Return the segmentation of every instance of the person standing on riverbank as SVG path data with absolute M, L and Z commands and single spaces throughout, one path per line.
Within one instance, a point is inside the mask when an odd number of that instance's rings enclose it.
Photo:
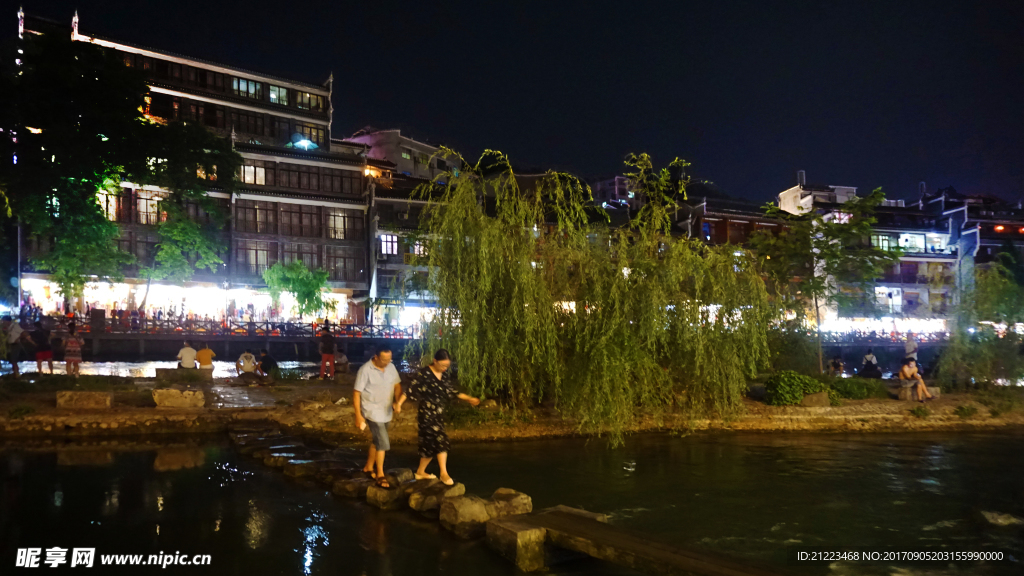
M 36 347 L 35 358 L 37 365 L 37 372 L 42 374 L 42 363 L 46 360 L 51 376 L 53 373 L 53 350 L 51 340 L 51 334 L 50 330 L 44 329 L 41 320 L 34 323 L 35 329 L 31 334 L 32 340 Z
M 440 481 L 446 485 L 453 485 L 454 481 L 447 470 L 447 460 L 450 444 L 444 425 L 444 413 L 451 400 L 456 397 L 467 402 L 473 406 L 479 405 L 480 399 L 459 392 L 452 381 L 450 373 L 451 357 L 447 350 L 441 348 L 435 353 L 433 362 L 415 373 L 410 384 L 409 396 L 418 403 L 417 418 L 420 463 L 415 475 L 415 479 L 428 479 L 437 477 L 426 472 L 427 467 L 433 458 L 437 458 L 440 471 Z M 404 399 L 397 402 L 399 410 Z
M 356 425 L 359 430 L 369 428 L 372 439 L 369 447 L 367 463 L 362 470 L 376 480 L 377 485 L 384 488 L 391 487 L 384 475 L 383 465 L 386 453 L 390 448 L 388 432 L 394 413 L 400 413 L 401 405 L 406 399 L 402 391 L 400 377 L 392 362 L 392 351 L 385 347 L 378 350 L 369 362 L 362 365 L 357 374 L 354 387 L 353 398 Z
M 3 333 L 7 340 L 7 359 L 12 365 L 13 376 L 16 378 L 20 375 L 18 363 L 22 360 L 24 354 L 24 344 L 28 334 L 21 327 L 18 319 L 8 316 L 4 316 L 2 321 Z
M 82 347 L 84 343 L 83 339 L 78 335 L 76 325 L 72 323 L 69 325 L 68 334 L 63 340 L 64 350 L 64 359 L 66 366 L 66 373 L 76 379 L 80 376 L 80 364 L 82 360 Z
M 919 345 L 912 331 L 908 336 L 905 346 L 905 359 L 912 359 L 916 362 L 918 359 Z
M 335 375 L 335 341 L 333 336 L 330 331 L 328 326 L 324 326 L 319 344 L 319 349 L 321 356 L 321 365 L 319 378 L 323 381 L 328 366 L 330 367 L 329 374 L 329 378 L 333 379 Z

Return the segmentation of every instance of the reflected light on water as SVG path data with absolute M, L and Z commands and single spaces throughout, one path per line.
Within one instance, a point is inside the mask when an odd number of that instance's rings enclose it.
M 163 511 L 163 508 L 164 500 L 162 496 L 158 496 L 157 499 L 157 507 L 158 511 Z
M 249 516 L 246 523 L 246 541 L 248 546 L 252 549 L 256 549 L 262 546 L 266 543 L 269 534 L 270 516 L 269 514 L 257 508 L 254 500 L 249 500 Z
M 172 369 L 177 367 L 177 360 L 165 361 L 117 362 L 81 362 L 80 367 L 80 374 L 87 375 L 114 376 L 140 378 L 155 378 L 157 368 L 166 369 Z M 213 365 L 213 374 L 215 378 L 232 378 L 236 377 L 234 361 L 222 361 L 214 360 Z M 287 361 L 279 361 L 280 369 L 301 370 L 311 375 L 319 372 L 319 364 L 311 362 Z M 19 368 L 22 374 L 34 373 L 36 369 L 35 362 L 19 362 Z M 66 367 L 63 362 L 54 361 L 54 374 L 66 374 Z M 9 372 L 8 364 L 4 363 L 3 373 Z
M 304 529 L 304 551 L 303 562 L 304 574 L 310 574 L 313 558 L 320 555 L 313 553 L 318 540 L 322 540 L 322 545 L 327 546 L 329 542 L 327 533 L 319 523 L 323 521 L 327 516 L 321 511 L 314 511 L 311 516 L 305 519 L 315 524 Z

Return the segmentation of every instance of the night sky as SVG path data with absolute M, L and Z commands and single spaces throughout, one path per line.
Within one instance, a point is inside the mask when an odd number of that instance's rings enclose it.
M 451 146 L 472 158 L 486 147 L 503 150 L 520 166 L 564 169 L 587 177 L 619 173 L 626 153 L 647 151 L 662 165 L 678 155 L 692 161 L 694 176 L 712 181 L 729 194 L 762 202 L 795 183 L 795 170 L 806 169 L 810 183 L 857 186 L 862 192 L 882 185 L 891 198 L 916 198 L 918 183 L 1015 199 L 1024 196 L 1024 1 L 947 0 L 867 2 L 729 1 L 635 3 L 442 1 L 276 2 L 24 0 L 26 12 L 70 22 L 74 8 L 80 10 L 81 30 L 274 74 L 320 82 L 334 71 L 334 135 L 345 136 L 366 125 L 400 129 L 410 137 Z M 13 34 L 17 4 L 2 0 L 3 13 Z

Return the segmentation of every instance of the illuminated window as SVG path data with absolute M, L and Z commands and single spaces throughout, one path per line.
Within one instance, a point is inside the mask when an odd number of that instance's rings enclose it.
M 879 248 L 886 251 L 891 250 L 892 246 L 890 236 L 884 235 L 875 234 L 871 236 L 871 243 L 874 247 Z
M 137 223 L 145 225 L 153 225 L 157 224 L 163 219 L 159 207 L 160 196 L 152 192 L 138 189 L 136 199 L 136 209 Z
M 259 82 L 238 78 L 232 78 L 232 88 L 235 95 L 260 100 L 262 99 L 262 84 Z
M 244 183 L 260 185 L 266 185 L 266 171 L 264 167 L 250 166 L 242 166 L 242 172 L 241 179 Z
M 381 235 L 381 246 L 382 254 L 387 255 L 398 255 L 398 241 L 396 235 L 383 234 L 385 235 Z
M 424 256 L 426 253 L 424 244 L 421 242 L 416 242 L 412 247 L 412 253 L 419 256 Z
M 270 102 L 288 106 L 288 90 L 287 88 L 270 85 L 269 88 Z
M 411 155 L 407 152 L 403 152 L 402 154 L 402 158 L 405 159 L 411 159 Z
M 319 112 L 324 110 L 324 100 L 323 96 L 302 92 L 296 92 L 296 106 L 300 109 L 315 111 Z
M 314 124 L 296 123 L 296 132 L 300 134 L 303 138 L 315 143 L 319 146 L 323 146 L 326 139 L 326 132 L 323 126 Z
M 197 176 L 199 179 L 203 179 L 211 181 L 217 181 L 217 165 L 212 165 L 210 170 L 207 172 L 203 166 L 197 166 Z

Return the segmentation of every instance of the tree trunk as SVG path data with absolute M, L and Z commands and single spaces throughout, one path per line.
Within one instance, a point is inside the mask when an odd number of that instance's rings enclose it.
M 141 303 L 138 307 L 139 310 L 145 310 L 145 308 L 150 290 L 153 275 L 150 273 L 147 282 L 146 291 Z M 153 263 L 152 267 L 155 271 L 156 261 L 156 253 L 154 249 Z
M 823 354 L 823 349 L 820 323 L 821 325 L 820 310 L 818 303 L 818 298 L 815 294 L 814 300 L 816 319 L 816 332 L 818 349 L 819 369 L 819 373 L 824 373 Z

